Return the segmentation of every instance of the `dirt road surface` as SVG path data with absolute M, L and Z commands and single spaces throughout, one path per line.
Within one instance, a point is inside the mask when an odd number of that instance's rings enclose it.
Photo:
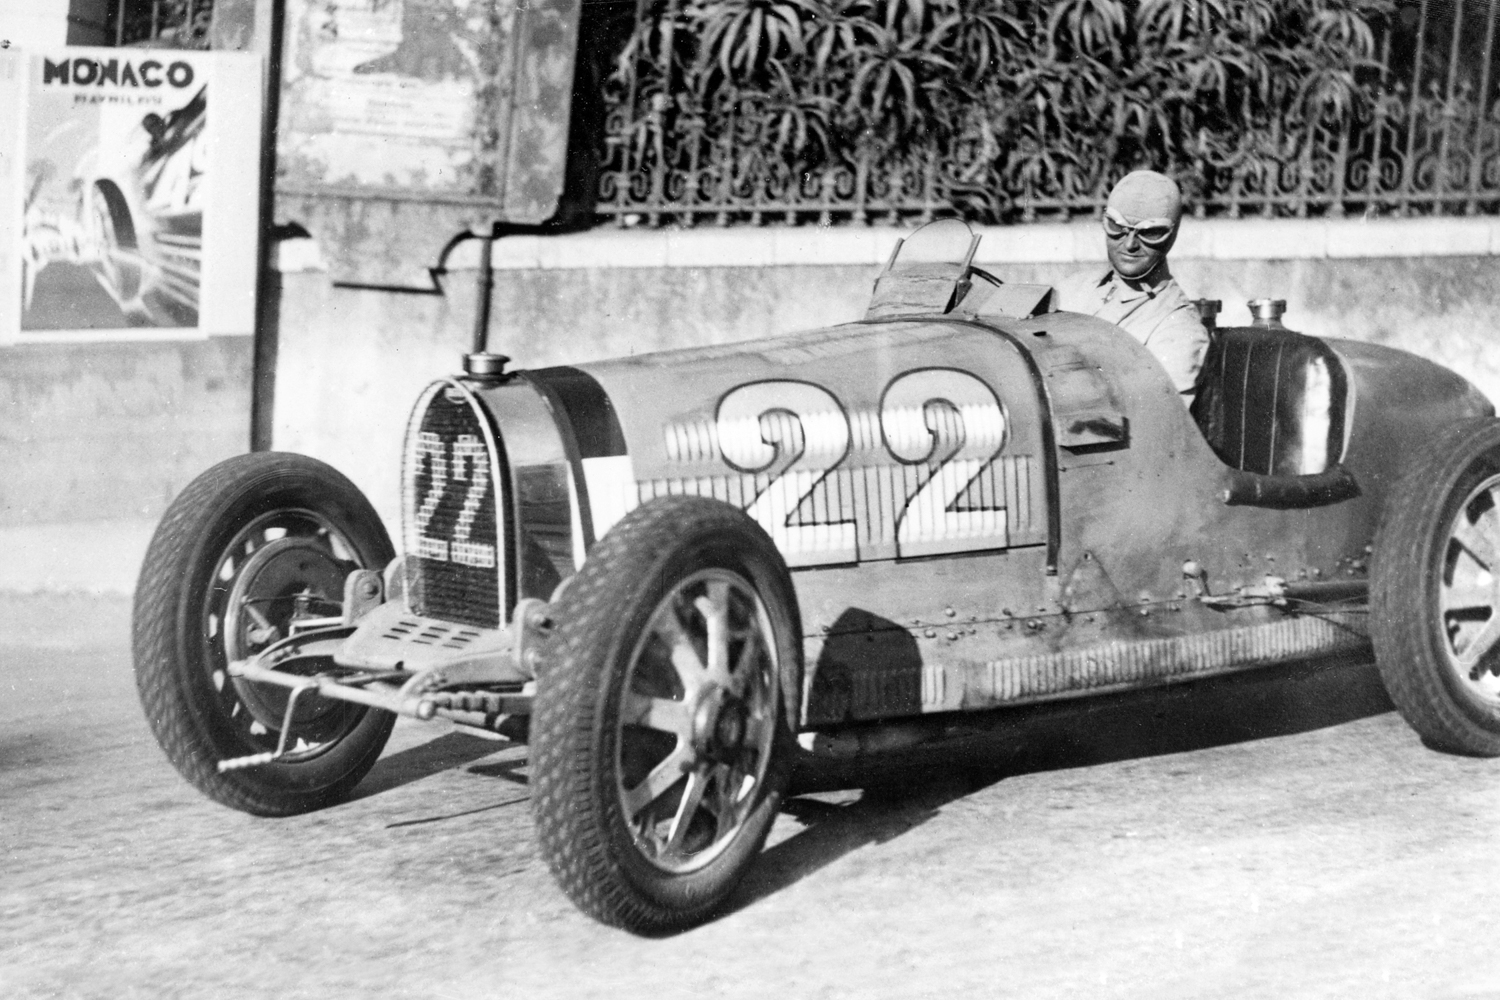
M 701 929 L 648 941 L 590 923 L 558 893 L 534 848 L 527 802 L 526 748 L 405 721 L 354 802 L 294 820 L 260 820 L 213 805 L 177 777 L 155 745 L 136 702 L 128 648 L 129 604 L 120 598 L 0 598 L 0 996 L 166 1000 L 246 998 L 904 998 L 1500 998 L 1500 764 L 1427 751 L 1391 710 L 1368 664 L 1317 664 L 1111 702 L 1092 710 L 1029 712 L 998 720 L 995 735 L 918 761 L 894 784 L 793 798 L 731 910 Z

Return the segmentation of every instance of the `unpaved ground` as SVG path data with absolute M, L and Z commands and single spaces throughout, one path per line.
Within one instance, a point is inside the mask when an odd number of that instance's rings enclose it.
M 903 786 L 795 798 L 731 912 L 703 928 L 665 940 L 642 940 L 589 923 L 555 890 L 533 847 L 526 797 L 526 749 L 405 722 L 357 801 L 313 816 L 277 821 L 253 819 L 210 803 L 175 776 L 151 740 L 134 697 L 123 599 L 0 598 L 0 998 L 216 998 L 883 997 L 1269 997 L 1500 998 L 1500 764 L 1440 755 L 1424 749 L 1385 702 L 1368 665 L 1328 665 L 1154 694 L 1090 712 L 1032 713 L 973 752 L 924 760 Z

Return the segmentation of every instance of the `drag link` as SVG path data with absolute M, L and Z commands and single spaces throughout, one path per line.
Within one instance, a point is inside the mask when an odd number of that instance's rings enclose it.
M 419 719 L 430 719 L 441 710 L 477 713 L 492 716 L 530 713 L 533 696 L 528 694 L 473 691 L 440 691 L 424 695 L 418 705 L 416 714 Z

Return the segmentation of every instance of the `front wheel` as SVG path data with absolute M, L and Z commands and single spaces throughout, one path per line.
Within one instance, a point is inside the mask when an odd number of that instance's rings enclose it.
M 779 808 L 788 777 L 801 629 L 789 574 L 768 535 L 742 511 L 711 499 L 676 495 L 651 501 L 631 513 L 599 543 L 561 598 L 554 617 L 560 623 L 538 686 L 532 729 L 535 819 L 542 851 L 560 885 L 583 911 L 606 923 L 641 933 L 660 933 L 699 923 L 721 906 L 758 853 Z
M 137 686 L 151 729 L 171 762 L 201 792 L 226 805 L 259 815 L 292 815 L 340 801 L 374 764 L 395 722 L 391 713 L 313 696 L 297 701 L 285 755 L 271 764 L 219 773 L 218 761 L 275 750 L 285 718 L 288 689 L 229 676 L 228 664 L 251 657 L 288 634 L 295 620 L 339 616 L 345 578 L 357 568 L 382 569 L 393 557 L 391 543 L 377 514 L 356 487 L 333 468 L 303 455 L 258 453 L 231 458 L 200 475 L 170 505 L 149 546 L 134 596 L 133 645 Z
M 1500 419 L 1482 419 L 1456 425 L 1434 441 L 1427 458 L 1407 473 L 1393 491 L 1375 539 L 1371 591 L 1372 634 L 1379 669 L 1390 697 L 1408 723 L 1435 749 L 1476 756 L 1500 756 Z

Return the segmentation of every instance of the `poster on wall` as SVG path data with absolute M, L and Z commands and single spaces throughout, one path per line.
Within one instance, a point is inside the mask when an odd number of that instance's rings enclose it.
M 278 185 L 365 188 L 404 191 L 477 192 L 481 160 L 476 123 L 481 54 L 502 58 L 509 50 L 491 43 L 492 34 L 509 32 L 518 0 L 503 0 L 494 6 L 439 0 L 287 0 L 281 121 L 278 136 Z
M 260 55 L 241 53 L 61 47 L 0 52 L 0 180 L 7 188 L 0 210 L 0 341 L 164 338 L 253 333 L 262 91 Z
M 456 233 L 484 231 L 498 221 L 535 225 L 555 216 L 564 191 L 581 0 L 286 0 L 278 114 L 276 200 L 277 220 L 295 219 L 318 238 L 335 282 L 384 287 L 426 287 L 440 252 Z

